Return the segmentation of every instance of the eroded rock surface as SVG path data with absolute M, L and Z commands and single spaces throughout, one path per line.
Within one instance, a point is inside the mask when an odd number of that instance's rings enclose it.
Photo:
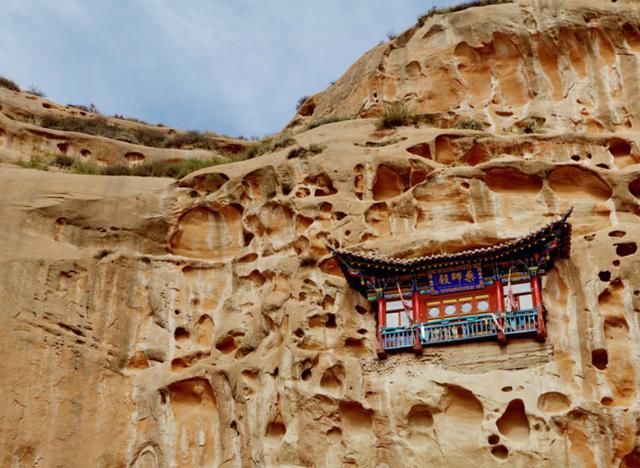
M 73 175 L 0 166 L 0 314 L 4 355 L 0 363 L 0 461 L 3 466 L 446 466 L 635 466 L 640 458 L 638 417 L 640 270 L 640 151 L 634 103 L 637 80 L 626 80 L 640 57 L 636 36 L 638 16 L 632 1 L 598 5 L 541 1 L 472 9 L 425 22 L 404 46 L 448 63 L 468 63 L 478 54 L 489 58 L 458 68 L 460 93 L 474 102 L 497 88 L 507 105 L 539 109 L 550 128 L 545 133 L 527 134 L 459 130 L 423 125 L 379 131 L 372 119 L 344 121 L 296 134 L 300 146 L 324 145 L 323 152 L 298 155 L 286 149 L 248 161 L 206 169 L 181 180 Z M 573 206 L 572 254 L 543 279 L 549 338 L 543 345 L 532 339 L 512 339 L 506 348 L 491 342 L 429 348 L 418 358 L 407 352 L 379 362 L 375 356 L 375 318 L 366 300 L 349 287 L 326 247 L 329 242 L 402 257 L 483 246 L 525 234 Z M 595 93 L 585 104 L 597 131 L 576 133 L 565 118 L 553 99 L 567 99 L 566 76 L 576 81 L 573 93 Z M 552 78 L 554 62 L 564 64 L 556 80 L 541 81 L 537 62 L 517 57 L 526 48 L 550 55 L 545 63 Z M 597 73 L 615 68 L 625 85 L 602 101 L 596 78 Z M 423 59 L 401 58 L 393 47 L 386 60 L 403 66 L 410 77 L 427 73 Z M 514 60 L 506 81 L 492 82 L 484 69 L 510 57 Z M 519 81 L 529 69 L 539 87 L 537 97 Z M 437 95 L 446 109 L 458 106 L 454 92 Z M 629 113 L 618 127 L 611 118 L 625 107 Z M 476 92 L 463 88 L 476 81 Z

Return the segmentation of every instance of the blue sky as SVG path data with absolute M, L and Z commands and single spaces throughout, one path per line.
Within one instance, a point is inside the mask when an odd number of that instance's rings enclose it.
M 0 74 L 14 80 L 22 87 L 37 86 L 52 100 L 65 104 L 94 104 L 105 114 L 120 114 L 184 129 L 210 130 L 236 136 L 261 136 L 280 130 L 294 114 L 297 98 L 320 91 L 342 75 L 355 60 L 392 32 L 401 32 L 414 24 L 417 17 L 434 5 L 449 5 L 461 2 L 450 0 L 191 0 L 182 2 L 169 0 L 2 0 L 0 20 Z

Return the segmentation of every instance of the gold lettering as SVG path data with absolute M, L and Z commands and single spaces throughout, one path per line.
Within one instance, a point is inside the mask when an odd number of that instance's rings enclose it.
M 458 283 L 461 282 L 462 278 L 462 272 L 453 272 L 451 275 L 453 281 Z
M 443 285 L 447 285 L 451 283 L 450 282 L 448 275 L 445 273 L 439 275 L 439 283 Z
M 474 277 L 473 270 L 468 270 L 465 275 L 465 281 L 471 283 L 475 282 L 474 281 Z

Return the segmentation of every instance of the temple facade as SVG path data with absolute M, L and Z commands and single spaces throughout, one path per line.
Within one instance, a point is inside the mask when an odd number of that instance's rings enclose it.
M 420 354 L 424 346 L 475 340 L 495 339 L 503 346 L 511 336 L 534 335 L 542 342 L 546 339 L 545 315 L 541 291 L 541 277 L 552 268 L 557 258 L 568 258 L 570 254 L 571 225 L 567 221 L 570 211 L 559 219 L 524 237 L 487 247 L 447 254 L 441 254 L 409 259 L 392 258 L 360 253 L 347 249 L 332 250 L 349 283 L 367 297 L 377 311 L 377 353 L 380 358 L 386 357 L 387 352 L 409 348 Z

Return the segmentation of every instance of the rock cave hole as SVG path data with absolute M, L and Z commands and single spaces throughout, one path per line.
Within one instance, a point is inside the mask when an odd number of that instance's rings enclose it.
M 177 327 L 174 332 L 174 337 L 176 341 L 179 341 L 188 339 L 190 335 L 189 331 L 187 330 L 183 327 Z
M 432 427 L 434 422 L 432 413 L 426 405 L 419 404 L 411 407 L 411 408 L 407 417 L 410 431 L 415 432 L 422 430 L 427 429 Z
M 500 437 L 496 434 L 490 434 L 488 438 L 488 443 L 491 445 L 495 445 L 499 443 L 500 439 Z
M 631 152 L 631 144 L 629 141 L 619 138 L 612 138 L 609 142 L 608 148 L 610 153 L 615 157 L 628 156 Z
M 604 270 L 606 271 L 600 271 L 598 275 L 600 280 L 604 282 L 609 282 L 611 278 L 611 272 Z
M 613 237 L 618 238 L 624 237 L 626 234 L 626 232 L 624 231 L 619 230 L 615 230 L 608 233 L 609 237 Z
M 475 427 L 481 424 L 484 414 L 484 409 L 481 402 L 471 391 L 459 386 L 453 385 L 448 385 L 445 395 L 446 407 L 445 405 L 444 414 L 449 423 L 463 427 Z
M 598 369 L 603 370 L 607 368 L 608 364 L 608 353 L 606 349 L 602 348 L 592 350 L 592 365 Z
M 502 387 L 501 391 L 504 392 L 510 392 L 514 389 L 513 388 L 512 386 L 504 386 L 506 387 Z
M 601 404 L 605 406 L 611 406 L 613 403 L 613 399 L 610 397 L 603 397 L 600 401 Z
M 343 364 L 335 364 L 327 369 L 323 374 L 320 381 L 320 386 L 326 390 L 335 393 L 340 392 L 343 386 L 343 382 L 345 377 L 345 370 Z
M 520 399 L 517 399 L 510 401 L 502 416 L 496 421 L 496 424 L 500 433 L 511 439 L 518 441 L 524 441 L 529 437 L 530 427 L 525 411 L 524 402 Z
M 286 427 L 283 422 L 279 421 L 270 422 L 267 428 L 266 435 L 271 439 L 279 440 L 283 438 L 286 432 Z
M 337 324 L 336 323 L 336 315 L 332 313 L 328 313 L 327 316 L 325 323 L 325 326 L 328 328 L 336 328 Z
M 640 178 L 635 180 L 630 183 L 628 188 L 632 195 L 633 195 L 637 198 L 640 198 Z
M 620 464 L 620 468 L 633 468 L 640 467 L 640 447 L 636 446 L 632 451 L 624 456 Z
M 566 410 L 570 407 L 571 401 L 568 396 L 564 394 L 559 392 L 552 391 L 541 394 L 538 398 L 537 405 L 540 410 L 549 413 L 554 413 L 561 412 Z
M 430 147 L 428 143 L 420 143 L 422 144 L 415 145 L 405 150 L 410 153 L 428 159 L 432 159 Z
M 216 348 L 224 354 L 229 354 L 233 352 L 237 347 L 236 341 L 233 336 L 227 335 L 221 340 L 216 344 Z
M 362 355 L 367 353 L 366 347 L 364 345 L 362 339 L 349 337 L 345 339 L 344 346 L 354 352 L 358 355 Z
M 304 381 L 308 381 L 312 376 L 312 372 L 310 368 L 306 368 L 308 369 L 304 369 L 301 374 L 301 379 Z
M 617 267 L 618 266 L 620 265 L 620 260 L 617 259 L 613 261 L 612 264 L 612 265 Z
M 616 244 L 616 254 L 621 257 L 632 255 L 637 252 L 637 244 L 634 242 L 627 242 L 623 243 Z
M 571 158 L 574 161 L 580 161 L 581 157 L 578 155 L 572 155 Z
M 333 442 L 336 442 L 340 440 L 342 436 L 342 431 L 339 427 L 335 427 L 335 426 L 330 429 L 326 433 L 329 440 Z
M 503 445 L 499 445 L 492 447 L 491 452 L 492 455 L 499 459 L 503 460 L 508 458 L 509 452 L 507 448 Z

